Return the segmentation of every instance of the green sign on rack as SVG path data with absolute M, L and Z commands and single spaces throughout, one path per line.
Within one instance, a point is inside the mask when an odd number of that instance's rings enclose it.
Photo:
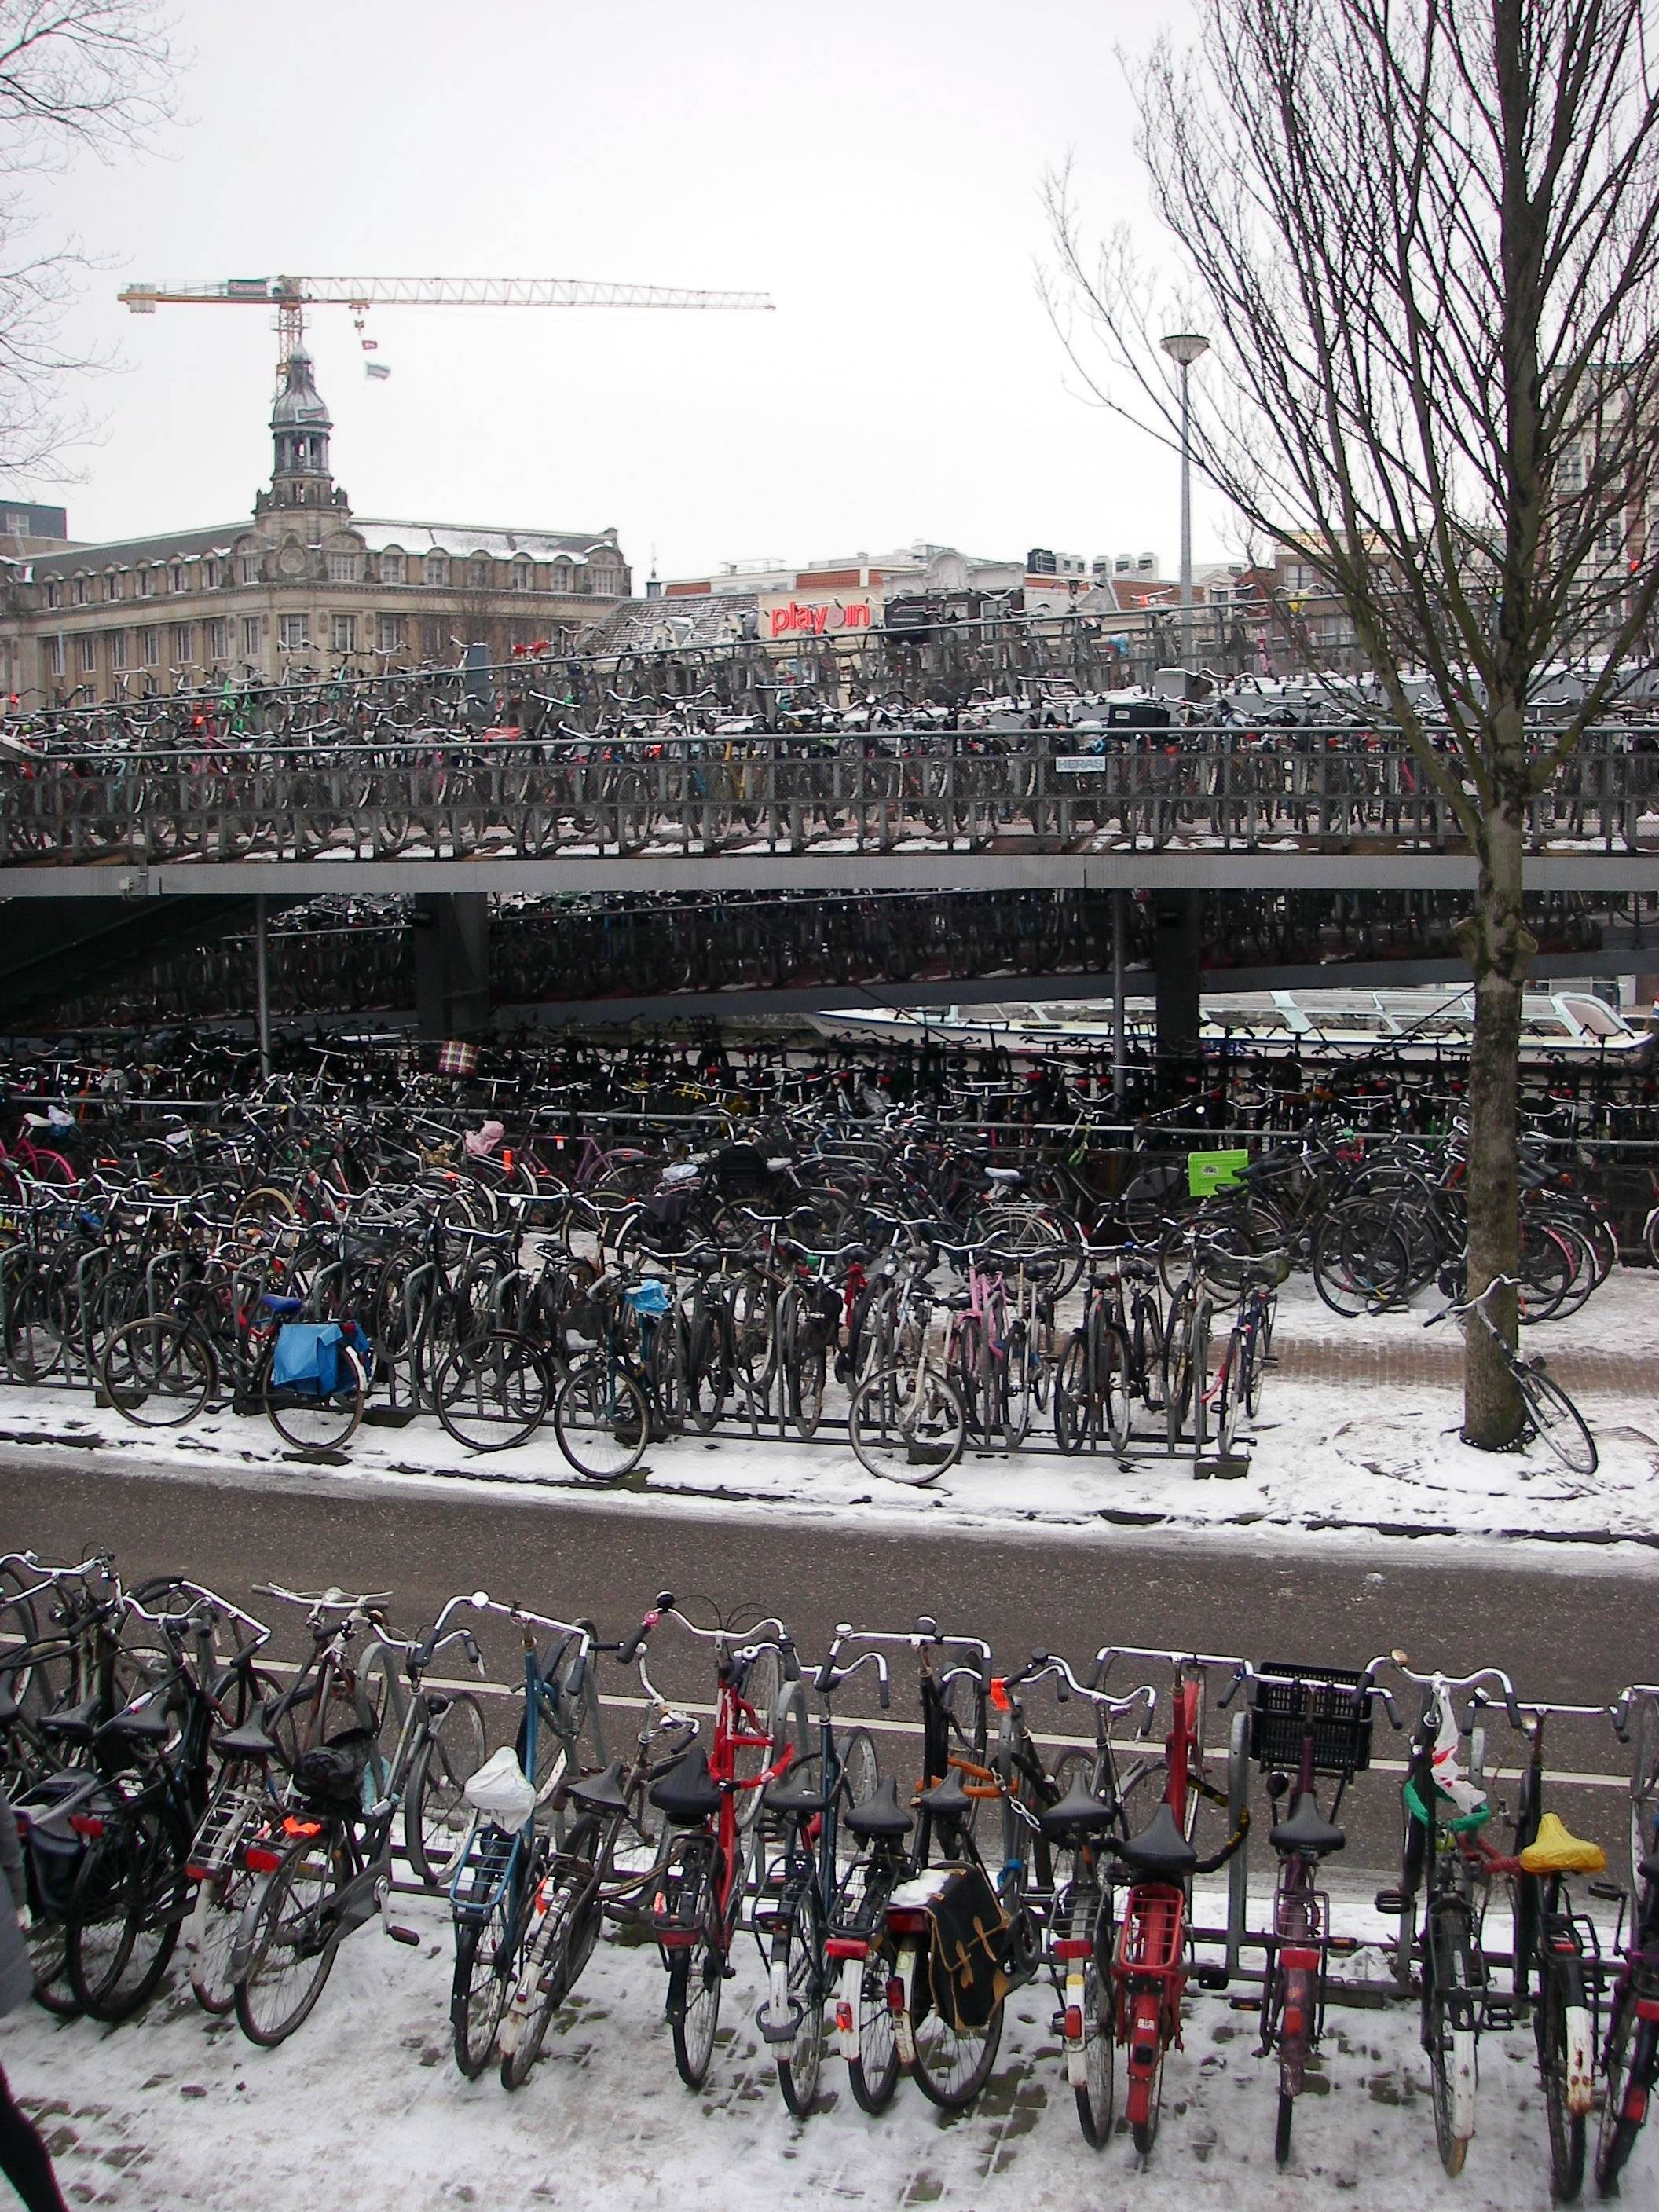
M 1188 1156 L 1188 1194 L 1196 1198 L 1204 1198 L 1218 1189 L 1236 1185 L 1250 1158 L 1245 1149 L 1232 1149 L 1206 1152 L 1189 1152 Z

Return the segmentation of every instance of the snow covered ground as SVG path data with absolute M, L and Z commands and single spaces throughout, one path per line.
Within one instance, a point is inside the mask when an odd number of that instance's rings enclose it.
M 289 2044 L 270 2053 L 198 2012 L 177 1969 L 146 2015 L 117 2029 L 53 2021 L 31 2006 L 0 2025 L 0 2066 L 44 2127 L 70 2203 L 160 2212 L 191 2204 L 246 2212 L 300 2201 L 422 2212 L 468 2205 L 508 2212 L 551 2206 L 632 2212 L 700 2207 L 938 2207 L 945 2212 L 1193 2212 L 1354 2205 L 1359 2212 L 1528 2212 L 1551 2204 L 1546 2128 L 1529 2027 L 1482 2039 L 1477 2134 L 1462 2178 L 1450 2184 L 1439 2166 L 1413 2007 L 1330 2010 L 1325 2047 L 1297 2113 L 1291 2165 L 1281 2179 L 1272 2160 L 1277 2072 L 1255 2052 L 1255 2018 L 1214 1994 L 1189 1996 L 1184 2047 L 1168 2060 L 1160 2136 L 1144 2170 L 1124 2132 L 1097 2154 L 1083 2142 L 1051 2022 L 1054 2002 L 1045 1981 L 1014 1994 L 992 2081 L 972 2112 L 939 2114 L 905 2083 L 885 2116 L 866 2118 L 852 2102 L 840 2059 L 827 2061 L 818 2107 L 804 2124 L 788 2117 L 752 2018 L 763 1994 L 751 1940 L 742 1937 L 708 2085 L 695 2094 L 679 2082 L 662 2013 L 663 1976 L 654 1948 L 602 1943 L 526 2088 L 509 2096 L 492 2075 L 469 2085 L 454 2069 L 447 2023 L 452 1948 L 446 1911 L 436 1901 L 398 1899 L 398 1917 L 425 1937 L 419 1953 L 391 1945 L 373 1923 L 348 1941 L 314 2015 Z M 1626 2203 L 1659 2205 L 1659 2142 L 1643 2142 L 1625 2183 Z M 1337 1895 L 1335 1926 L 1359 1936 L 1379 1929 L 1369 1899 Z M 1345 1971 L 1374 1979 L 1387 1971 L 1378 1951 L 1359 1951 Z
M 1421 1358 L 1432 1292 L 1418 1310 L 1345 1322 L 1323 1307 L 1305 1283 L 1292 1282 L 1283 1293 L 1274 1346 L 1295 1374 L 1269 1373 L 1254 1437 L 1240 1432 L 1249 1472 L 1233 1480 L 1196 1480 L 1191 1458 L 1172 1458 L 1152 1435 L 1127 1458 L 976 1452 L 921 1491 L 870 1477 L 842 1440 L 803 1443 L 731 1428 L 714 1438 L 686 1437 L 653 1446 L 643 1466 L 611 1492 L 619 1504 L 665 1498 L 785 1509 L 799 1520 L 851 1512 L 876 1524 L 1014 1528 L 1023 1524 L 1086 1534 L 1104 1523 L 1285 1531 L 1306 1528 L 1659 1543 L 1659 1274 L 1620 1270 L 1575 1317 L 1527 1332 L 1526 1348 L 1618 1369 L 1613 1384 L 1572 1385 L 1600 1445 L 1601 1469 L 1588 1481 L 1572 1477 L 1537 1443 L 1516 1455 L 1483 1455 L 1460 1443 L 1455 1338 L 1435 1332 L 1441 1371 L 1431 1380 L 1389 1381 L 1389 1370 Z M 212 1413 L 184 1431 L 147 1432 L 96 1407 L 84 1390 L 0 1389 L 0 1448 L 15 1465 L 125 1464 L 198 1476 L 210 1469 L 273 1484 L 327 1477 L 303 1465 L 262 1418 Z M 392 1486 L 456 1479 L 599 1492 L 566 1462 L 549 1427 L 519 1450 L 489 1455 L 466 1454 L 429 1418 L 401 1428 L 364 1425 L 349 1447 L 351 1474 Z

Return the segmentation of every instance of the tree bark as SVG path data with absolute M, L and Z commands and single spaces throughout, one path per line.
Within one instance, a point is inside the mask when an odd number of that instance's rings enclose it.
M 1522 905 L 1524 798 L 1511 787 L 1486 811 L 1475 908 L 1463 934 L 1475 977 L 1475 1012 L 1468 1096 L 1467 1284 L 1464 1297 L 1478 1297 L 1498 1276 L 1515 1274 L 1519 1259 L 1517 1125 L 1518 1061 L 1524 977 L 1534 942 L 1524 925 Z M 1504 1449 L 1517 1441 L 1524 1424 L 1523 1405 L 1497 1339 L 1473 1319 L 1468 1330 L 1463 1439 L 1487 1449 Z M 1517 1332 L 1516 1293 L 1506 1289 L 1485 1309 L 1499 1334 L 1512 1346 Z

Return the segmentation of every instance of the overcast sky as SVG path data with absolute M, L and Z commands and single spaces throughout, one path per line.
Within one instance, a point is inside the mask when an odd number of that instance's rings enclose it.
M 770 291 L 775 315 L 380 309 L 368 320 L 391 379 L 371 384 L 348 312 L 319 310 L 307 337 L 335 422 L 334 469 L 360 514 L 570 529 L 617 526 L 637 576 L 693 573 L 729 559 L 875 552 L 922 538 L 1004 558 L 1036 544 L 1087 555 L 1156 550 L 1168 572 L 1176 557 L 1178 477 L 1174 458 L 1082 399 L 1036 292 L 1043 170 L 1073 150 L 1082 197 L 1103 224 L 1144 209 L 1118 46 L 1191 20 L 1183 0 L 828 0 L 813 7 L 746 0 L 511 0 L 463 9 L 449 0 L 179 0 L 182 121 L 149 159 L 82 169 L 45 187 L 47 222 L 110 264 L 88 281 L 73 333 L 88 349 L 118 348 L 121 368 L 86 392 L 103 429 L 63 491 L 75 537 L 102 538 L 243 517 L 267 473 L 274 335 L 262 309 L 176 307 L 131 319 L 113 295 L 133 278 L 208 282 L 242 274 L 549 275 Z M 1225 515 L 1199 505 L 1198 558 L 1231 553 Z

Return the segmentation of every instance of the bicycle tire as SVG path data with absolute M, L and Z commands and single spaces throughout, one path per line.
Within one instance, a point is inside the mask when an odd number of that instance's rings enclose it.
M 915 2018 L 915 2006 L 927 1972 L 927 1954 L 918 1954 L 912 1980 L 912 2030 L 915 2051 L 914 2075 L 920 2092 L 932 2103 L 944 2110 L 964 2110 L 976 2100 L 988 2081 L 1000 2047 L 1005 2009 L 1001 1998 L 994 2002 L 983 2029 L 964 2033 L 955 2028 L 929 2002 L 920 2021 Z
M 1462 2170 L 1474 2128 L 1472 2100 L 1474 2070 L 1474 2032 L 1471 2025 L 1455 2025 L 1455 2014 L 1464 2007 L 1449 2000 L 1432 1957 L 1425 1960 L 1424 2039 L 1429 2063 L 1437 2147 L 1446 2174 L 1454 2179 Z M 1465 2002 L 1469 1985 L 1463 1936 L 1454 1933 L 1446 1964 L 1454 1977 L 1455 1997 Z M 1431 1954 L 1436 1942 L 1431 1932 L 1430 1947 Z
M 928 1368 L 919 1381 L 915 1367 L 908 1364 L 876 1371 L 859 1385 L 850 1407 L 849 1430 L 854 1452 L 869 1474 L 918 1486 L 935 1480 L 959 1462 L 965 1443 L 966 1421 L 960 1397 L 947 1378 Z
M 1638 1703 L 1632 1727 L 1632 1741 L 1628 1831 L 1632 1894 L 1638 1898 L 1643 1891 L 1642 1862 L 1651 1853 L 1659 1851 L 1659 1702 L 1646 1698 Z
M 456 1955 L 452 1983 L 450 2014 L 453 2051 L 459 2070 L 467 2081 L 480 2078 L 494 2056 L 511 1988 L 510 1970 L 514 1954 L 513 1918 L 499 1907 L 488 1916 L 458 1921 L 455 1927 Z
M 70 1989 L 82 2012 L 106 2025 L 126 2020 L 141 2008 L 156 1989 L 179 1940 L 188 1892 L 185 1869 L 189 1838 L 166 1808 L 133 1807 L 108 1819 L 102 1837 L 89 1846 L 78 1869 L 65 1917 L 66 1962 Z
M 115 1410 L 133 1425 L 149 1430 L 184 1426 L 197 1418 L 218 1391 L 218 1364 L 209 1341 L 191 1323 L 177 1316 L 151 1315 L 125 1322 L 106 1338 L 98 1364 L 99 1389 Z
M 367 1392 L 367 1377 L 354 1347 L 343 1341 L 334 1347 L 337 1363 L 336 1388 L 331 1393 L 308 1395 L 272 1382 L 270 1364 L 265 1367 L 262 1389 L 263 1409 L 278 1436 L 304 1454 L 341 1450 L 355 1434 L 362 1420 Z
M 776 2063 L 779 2087 L 787 2108 L 799 2120 L 810 2116 L 817 2093 L 826 2040 L 822 1935 L 818 1899 L 810 1879 L 799 1886 L 787 1905 L 783 1923 L 774 1936 L 770 1964 L 773 2001 L 782 1996 L 791 2008 L 800 2008 L 792 2042 L 779 2048 Z
M 404 1788 L 403 1818 L 405 1850 L 417 1878 L 431 1890 L 446 1887 L 463 1852 L 474 1820 L 464 1793 L 465 1784 L 488 1755 L 488 1733 L 479 1702 L 471 1692 L 453 1693 L 417 1755 Z
M 1636 2145 L 1646 2114 L 1648 2096 L 1659 2079 L 1659 2026 L 1638 2022 L 1634 1990 L 1627 1985 L 1617 1999 L 1601 2056 L 1605 2089 L 1595 2152 L 1595 2175 L 1602 2197 L 1618 2195 L 1620 2175 Z M 1632 2112 L 1632 2094 L 1638 2109 Z
M 687 2087 L 700 2089 L 706 2081 L 717 2033 L 723 1977 L 723 1949 L 713 1921 L 712 1899 L 688 1949 L 676 1954 L 670 1975 L 668 2005 L 676 2068 Z
M 434 1377 L 433 1394 L 441 1425 L 465 1449 L 489 1454 L 520 1448 L 542 1426 L 554 1399 L 552 1376 L 540 1352 L 526 1335 L 509 1331 L 498 1331 L 453 1348 Z
M 650 1438 L 649 1415 L 644 1392 L 631 1376 L 605 1360 L 587 1361 L 572 1370 L 559 1389 L 554 1402 L 554 1434 L 565 1457 L 578 1472 L 596 1480 L 618 1480 L 635 1471 L 643 1458 Z
M 322 1849 L 317 1838 L 297 1838 L 250 1901 L 237 1937 L 237 1953 L 243 1963 L 237 1979 L 234 2007 L 239 2026 L 250 2040 L 264 2048 L 275 2047 L 297 2031 L 313 2010 L 331 1972 L 340 1940 L 338 1927 L 325 1921 L 324 1907 L 334 1887 L 332 1838 L 325 1829 Z M 281 1980 L 286 1958 L 289 1979 Z
M 1547 1978 L 1534 2013 L 1535 2039 L 1546 2112 L 1554 2196 L 1559 2202 L 1571 2203 L 1580 2194 L 1584 2179 L 1587 2130 L 1585 2115 L 1572 2113 L 1568 2104 L 1568 2021 L 1562 1983 L 1558 1976 Z
M 1276 2166 L 1281 2170 L 1289 2161 L 1296 2098 L 1288 2091 L 1281 2087 L 1278 2094 L 1275 2126 L 1274 2156 Z
M 1101 1972 L 1102 1947 L 1097 1942 L 1096 1953 L 1085 1962 L 1083 1996 L 1084 2058 L 1085 2082 L 1073 2086 L 1080 2130 L 1086 2142 L 1097 2151 L 1106 2148 L 1110 2139 L 1115 2102 L 1115 2022 L 1109 1973 Z
M 1087 1380 L 1087 1346 L 1080 1329 L 1067 1345 L 1055 1372 L 1053 1388 L 1053 1419 L 1057 1447 L 1064 1455 L 1075 1455 L 1082 1452 L 1091 1426 L 1091 1411 Z
M 890 1941 L 884 1936 L 859 1965 L 855 2017 L 858 2053 L 848 2060 L 849 2084 L 855 2102 L 866 2115 L 878 2116 L 890 2106 L 899 2081 L 900 2060 L 887 1984 L 897 1962 Z
M 514 2039 L 501 2052 L 499 2078 L 508 2091 L 522 2087 L 538 2057 L 553 2019 L 575 1985 L 596 1942 L 600 1917 L 597 1899 L 586 1895 L 588 1872 L 586 1868 L 574 1869 L 554 1881 L 542 1919 L 525 1946 L 519 1990 L 525 1995 L 525 2008 Z
M 1516 1370 L 1516 1378 L 1534 1431 L 1540 1441 L 1568 1471 L 1587 1480 L 1595 1474 L 1600 1463 L 1598 1448 L 1580 1412 L 1564 1389 L 1540 1367 L 1522 1364 Z

